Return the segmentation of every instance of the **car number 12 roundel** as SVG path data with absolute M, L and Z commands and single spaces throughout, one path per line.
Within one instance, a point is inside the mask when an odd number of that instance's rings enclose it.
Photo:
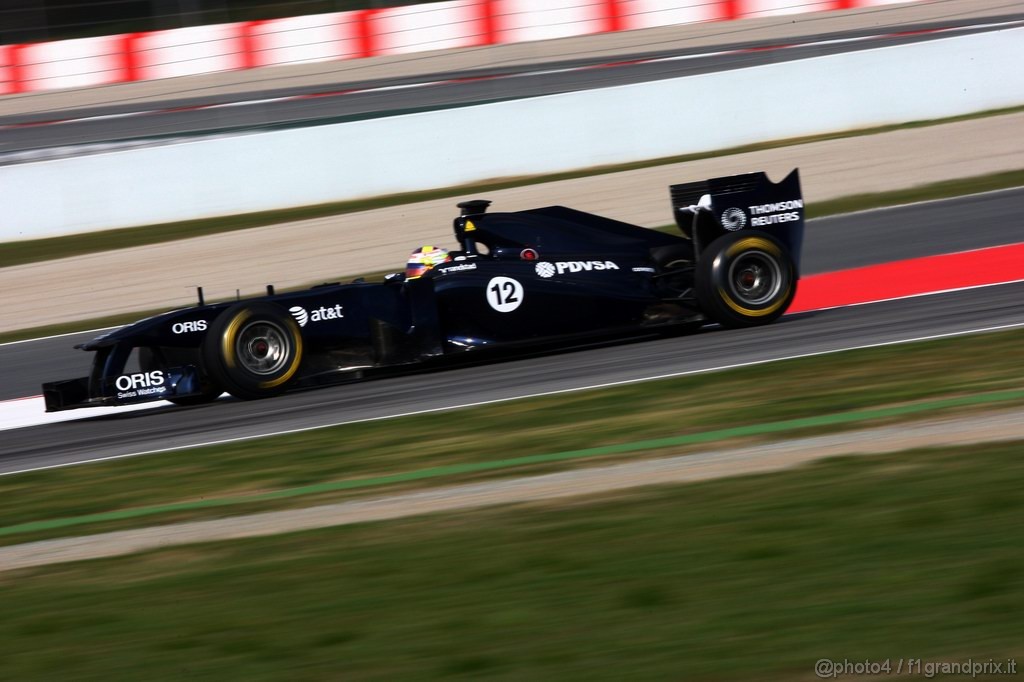
M 520 306 L 524 298 L 524 290 L 522 284 L 516 280 L 508 277 L 494 277 L 488 282 L 486 294 L 489 305 L 495 310 L 502 313 L 512 312 Z

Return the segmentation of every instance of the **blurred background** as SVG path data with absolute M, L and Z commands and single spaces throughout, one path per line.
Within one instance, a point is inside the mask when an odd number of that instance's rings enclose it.
M 9 0 L 0 5 L 0 293 L 0 678 L 21 680 L 202 679 L 814 679 L 814 661 L 826 659 L 825 678 L 846 676 L 846 661 L 933 663 L 967 659 L 1005 666 L 1024 654 L 1024 449 L 1024 248 L 1021 217 L 1024 192 L 1024 4 L 1009 0 L 298 0 L 289 3 L 218 0 Z M 117 327 L 172 308 L 194 310 L 197 285 L 218 302 L 397 271 L 422 244 L 452 246 L 457 201 L 488 198 L 497 212 L 564 205 L 678 235 L 668 186 L 759 170 L 777 181 L 799 167 L 808 219 L 792 313 L 764 327 L 728 330 L 708 319 L 680 334 L 653 335 L 387 375 L 254 401 L 211 395 L 209 405 L 181 407 L 163 401 L 46 413 L 40 384 L 89 374 L 93 354 L 74 348 Z
M 111 34 L 170 29 L 209 24 L 262 20 L 322 13 L 424 4 L 444 0 L 295 0 L 288 2 L 269 0 L 77 0 L 8 0 L 0 9 L 0 44 L 8 44 L 89 37 Z

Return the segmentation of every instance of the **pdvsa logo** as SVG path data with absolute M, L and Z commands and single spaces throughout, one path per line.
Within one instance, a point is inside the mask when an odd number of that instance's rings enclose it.
M 197 320 L 195 321 L 187 321 L 175 323 L 172 327 L 172 332 L 175 334 L 193 333 L 207 330 L 207 320 Z
M 326 320 L 344 319 L 343 305 L 337 304 L 335 306 L 329 307 L 322 307 L 309 311 L 300 306 L 294 306 L 288 309 L 300 327 L 304 327 L 310 322 L 318 322 Z
M 591 261 L 575 261 L 550 263 L 544 262 L 536 263 L 535 270 L 538 275 L 545 278 L 549 278 L 557 274 L 586 272 L 593 271 L 616 270 L 620 269 L 618 265 L 611 261 L 604 261 L 595 260 Z

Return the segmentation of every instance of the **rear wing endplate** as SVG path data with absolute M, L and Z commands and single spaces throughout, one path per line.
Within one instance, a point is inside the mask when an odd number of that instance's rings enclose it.
M 769 232 L 785 244 L 794 260 L 798 264 L 804 229 L 804 207 L 798 169 L 794 169 L 787 177 L 778 183 L 773 183 L 764 172 L 757 172 L 709 179 L 704 181 L 673 185 L 670 189 L 674 218 L 684 235 L 692 240 L 698 253 L 718 236 L 727 232 L 742 230 L 757 230 Z

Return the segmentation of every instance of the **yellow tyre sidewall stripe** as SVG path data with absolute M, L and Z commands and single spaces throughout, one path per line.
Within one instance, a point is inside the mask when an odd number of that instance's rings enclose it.
M 251 311 L 242 310 L 228 323 L 221 340 L 221 353 L 225 366 L 229 369 L 237 368 L 235 343 L 239 332 L 244 322 L 252 316 Z M 290 329 L 295 343 L 295 353 L 291 364 L 286 372 L 278 377 L 264 381 L 258 382 L 257 387 L 264 389 L 269 389 L 279 386 L 292 378 L 299 368 L 303 353 L 303 346 L 301 333 L 295 323 L 290 320 L 283 320 Z
M 251 312 L 247 310 L 242 310 L 230 321 L 222 336 L 221 343 L 221 353 L 225 366 L 230 369 L 236 369 L 236 355 L 235 344 L 238 334 L 243 322 L 251 316 Z
M 742 306 L 734 300 L 731 295 L 719 285 L 718 290 L 721 300 L 733 311 L 744 316 L 757 318 L 770 315 L 777 311 L 784 303 L 788 297 L 792 285 L 788 281 L 784 290 L 780 290 L 780 296 L 776 301 L 766 308 L 752 309 Z M 755 249 L 763 251 L 781 260 L 782 253 L 776 244 L 764 238 L 752 236 L 736 241 L 724 253 L 725 259 L 729 259 L 740 252 L 750 249 Z

